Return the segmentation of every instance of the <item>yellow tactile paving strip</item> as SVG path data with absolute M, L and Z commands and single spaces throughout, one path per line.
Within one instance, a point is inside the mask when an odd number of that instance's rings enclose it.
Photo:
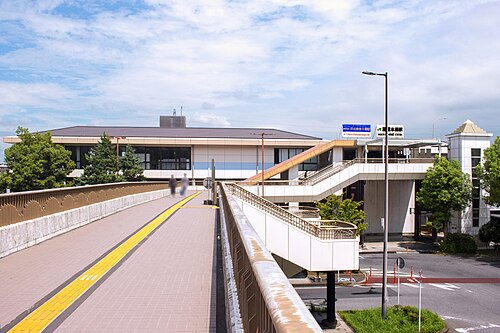
M 165 211 L 152 221 L 142 228 L 123 243 L 86 271 L 61 290 L 55 295 L 32 312 L 11 329 L 9 332 L 41 332 L 64 311 L 107 273 L 111 269 L 118 263 L 145 238 L 165 221 L 169 217 L 189 201 L 202 192 L 198 192 L 177 203 Z

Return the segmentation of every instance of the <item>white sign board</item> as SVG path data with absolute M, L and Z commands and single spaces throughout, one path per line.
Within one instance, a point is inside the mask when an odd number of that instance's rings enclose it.
M 402 138 L 404 137 L 404 126 L 402 125 L 388 125 L 388 137 L 393 138 L 395 137 Z M 379 137 L 385 137 L 385 129 L 384 125 L 377 125 L 376 132 L 376 136 Z

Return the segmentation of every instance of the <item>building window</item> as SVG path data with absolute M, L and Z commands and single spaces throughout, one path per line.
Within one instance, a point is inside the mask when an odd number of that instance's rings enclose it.
M 475 148 L 471 148 L 471 162 L 472 170 L 471 170 L 473 190 L 472 201 L 472 227 L 479 227 L 480 205 L 480 191 L 479 182 L 475 168 L 480 163 L 481 159 L 481 149 Z
M 71 151 L 71 159 L 75 162 L 76 166 L 76 169 L 83 169 L 88 163 L 86 157 L 86 153 L 87 155 L 90 151 L 92 147 L 90 146 L 64 146 L 67 150 Z
M 275 164 L 277 164 L 287 160 L 292 157 L 297 155 L 303 152 L 309 148 L 275 148 Z M 314 171 L 318 170 L 318 155 L 299 164 L 299 171 Z
M 141 166 L 146 170 L 191 170 L 191 148 L 187 147 L 133 147 L 135 151 L 135 155 L 141 160 Z
M 141 160 L 141 166 L 146 170 L 191 170 L 191 148 L 187 147 L 135 147 L 134 145 L 135 155 Z M 64 147 L 72 153 L 71 158 L 76 164 L 76 169 L 83 169 L 88 163 L 85 156 L 92 148 L 92 146 L 67 146 Z M 124 156 L 126 150 L 126 146 L 119 146 L 119 155 Z

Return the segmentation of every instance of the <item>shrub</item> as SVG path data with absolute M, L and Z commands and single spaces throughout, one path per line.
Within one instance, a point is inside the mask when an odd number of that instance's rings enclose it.
M 395 306 L 387 308 L 387 319 L 382 319 L 381 314 L 381 308 L 376 308 L 361 310 L 340 311 L 339 313 L 346 323 L 358 333 L 414 333 L 418 331 L 418 308 L 407 306 Z M 433 333 L 441 331 L 445 328 L 445 323 L 437 314 L 429 310 L 422 309 L 421 326 L 421 332 Z
M 483 225 L 479 230 L 479 238 L 480 240 L 488 245 L 489 241 L 490 242 L 496 243 L 494 244 L 500 243 L 500 220 L 493 220 Z
M 477 245 L 472 235 L 459 233 L 454 233 L 448 235 L 441 244 L 440 248 L 442 252 L 449 253 L 475 253 L 477 249 Z

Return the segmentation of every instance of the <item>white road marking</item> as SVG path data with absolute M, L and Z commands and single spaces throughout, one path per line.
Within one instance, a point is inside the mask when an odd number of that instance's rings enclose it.
M 495 324 L 489 324 L 485 325 L 482 325 L 474 327 L 466 328 L 456 328 L 455 330 L 460 333 L 467 333 L 469 332 L 481 330 L 491 328 L 500 328 L 500 326 Z
M 454 285 L 448 283 L 442 284 L 438 284 L 430 283 L 428 284 L 438 288 L 450 291 L 452 291 L 456 289 L 460 289 L 461 288 Z
M 417 288 L 418 290 L 419 286 L 418 284 L 410 283 L 403 283 L 401 284 L 409 287 L 416 288 Z

